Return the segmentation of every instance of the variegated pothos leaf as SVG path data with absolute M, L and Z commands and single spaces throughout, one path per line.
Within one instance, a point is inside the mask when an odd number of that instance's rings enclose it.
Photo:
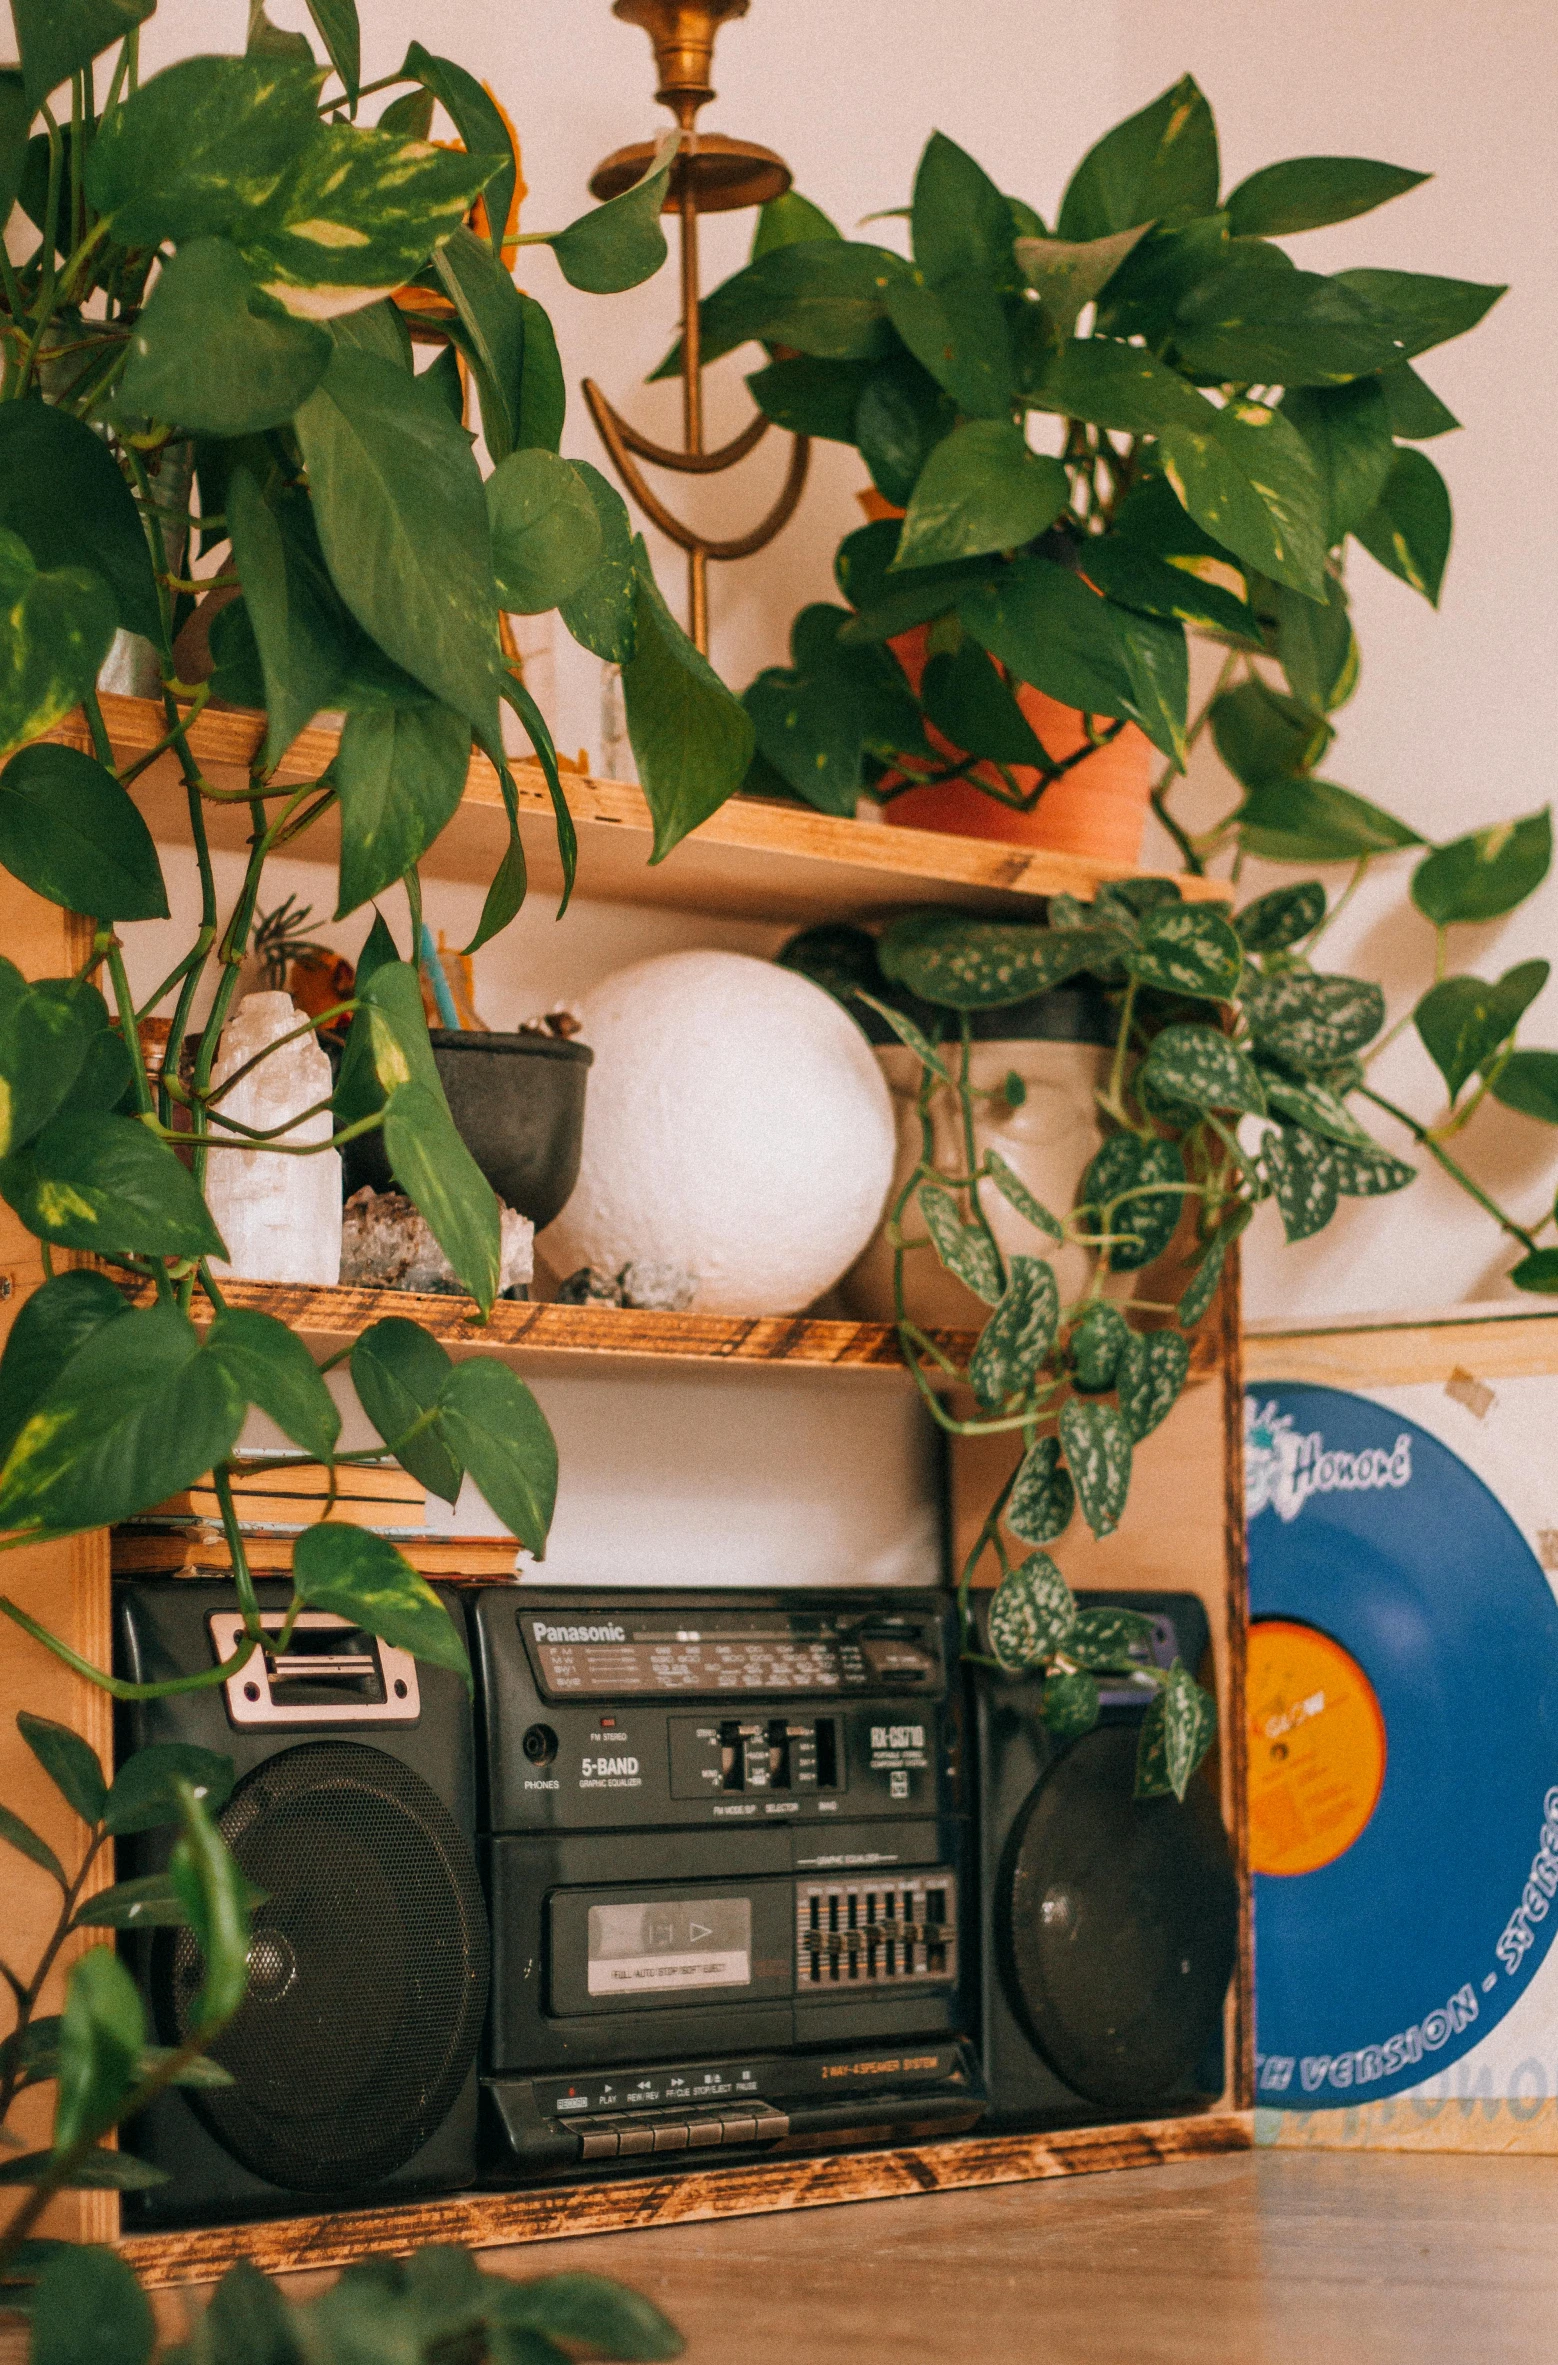
M 1059 1311 L 1058 1289 L 1052 1266 L 1044 1259 L 1020 1255 L 1010 1258 L 1006 1289 L 975 1345 L 968 1367 L 969 1381 L 983 1406 L 994 1407 L 1028 1385 L 1054 1345 Z
M 1003 1578 L 990 1605 L 988 1628 L 991 1651 L 1003 1668 L 1015 1673 L 1047 1662 L 1062 1644 L 1077 1616 L 1077 1604 L 1053 1560 L 1045 1552 L 1035 1551 Z
M 997 1255 L 987 1235 L 977 1226 L 963 1223 L 952 1193 L 940 1185 L 923 1183 L 918 1193 L 919 1205 L 937 1253 L 945 1269 L 988 1304 L 995 1305 L 1004 1293 Z
M 1059 1440 L 1052 1436 L 1038 1440 L 1026 1453 L 1017 1473 L 1004 1515 L 1007 1526 L 1023 1541 L 1033 1546 L 1043 1546 L 1063 1533 L 1073 1516 L 1075 1496 L 1071 1478 L 1060 1462 Z
M 1133 1443 L 1138 1443 L 1160 1424 L 1178 1399 L 1188 1371 L 1190 1344 L 1181 1331 L 1167 1329 L 1144 1334 L 1132 1334 L 1122 1352 L 1116 1377 L 1117 1399 L 1122 1417 Z
M 1130 1434 L 1118 1410 L 1102 1403 L 1071 1398 L 1062 1408 L 1058 1423 L 1060 1440 L 1085 1520 L 1096 1536 L 1105 1537 L 1116 1529 L 1129 1492 L 1132 1452 Z

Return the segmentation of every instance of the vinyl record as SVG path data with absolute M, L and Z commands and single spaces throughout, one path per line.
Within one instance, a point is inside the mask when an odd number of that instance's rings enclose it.
M 1256 1898 L 1257 2100 L 1264 2106 L 1310 2111 L 1384 2099 L 1430 2080 L 1481 2042 L 1517 2002 L 1558 1931 L 1558 1611 L 1549 1582 L 1513 1520 L 1480 1477 L 1425 1429 L 1372 1400 L 1319 1386 L 1273 1386 L 1246 1400 L 1246 1477 L 1252 1619 L 1249 1687 L 1251 1852 Z

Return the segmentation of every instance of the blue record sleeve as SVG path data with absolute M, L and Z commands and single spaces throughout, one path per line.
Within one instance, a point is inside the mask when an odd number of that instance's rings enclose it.
M 1317 1386 L 1269 1384 L 1246 1399 L 1246 1494 L 1252 1619 L 1306 1624 L 1344 1648 L 1365 1672 L 1384 1718 L 1386 1763 L 1376 1803 L 1356 1839 L 1318 1870 L 1255 1876 L 1257 2099 L 1261 2106 L 1310 2111 L 1384 2099 L 1420 2085 L 1469 2052 L 1505 2017 L 1529 1983 L 1558 1931 L 1558 1610 L 1549 1581 L 1514 1521 L 1480 1477 L 1422 1426 L 1362 1396 Z M 1275 1745 L 1259 1727 L 1250 1733 L 1251 1753 Z

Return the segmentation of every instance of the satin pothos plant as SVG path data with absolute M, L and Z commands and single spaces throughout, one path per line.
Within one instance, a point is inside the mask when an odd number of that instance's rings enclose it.
M 571 631 L 620 664 L 659 856 L 739 781 L 751 725 L 667 613 L 620 499 L 596 473 L 559 457 L 565 386 L 548 316 L 508 269 L 516 246 L 548 244 L 571 284 L 605 294 L 639 283 L 666 254 L 658 216 L 675 140 L 636 187 L 553 233 L 513 231 L 518 159 L 502 113 L 472 75 L 414 42 L 396 73 L 363 83 L 354 0 L 314 0 L 311 16 L 325 56 L 251 7 L 246 54 L 190 57 L 142 81 L 137 42 L 155 0 L 13 0 L 20 67 L 0 72 L 0 864 L 30 890 L 90 922 L 90 945 L 76 975 L 32 981 L 0 959 L 0 1195 L 40 1243 L 49 1277 L 17 1315 L 0 1366 L 0 1550 L 112 1523 L 212 1475 L 246 1626 L 235 1657 L 195 1681 L 221 1682 L 260 1645 L 261 1629 L 232 1492 L 251 1408 L 332 1475 L 349 1461 L 324 1370 L 280 1320 L 228 1304 L 210 1261 L 227 1253 L 203 1192 L 210 1161 L 256 1143 L 313 1155 L 232 1120 L 212 1070 L 272 854 L 306 855 L 326 817 L 339 832 L 337 919 L 403 886 L 410 935 L 375 919 L 350 1000 L 323 1017 L 352 1021 L 331 1109 L 334 1144 L 382 1128 L 389 1161 L 484 1318 L 499 1287 L 499 1207 L 451 1121 L 429 1043 L 418 982 L 422 861 L 459 804 L 474 744 L 496 765 L 510 827 L 473 944 L 512 920 L 526 887 L 501 708 L 516 710 L 550 786 L 568 893 L 575 843 L 546 723 L 503 651 L 502 612 L 559 608 Z M 467 1473 L 525 1547 L 543 1552 L 556 1491 L 556 1450 L 541 1409 L 516 1375 L 491 1355 L 455 1363 L 424 1329 L 390 1318 L 350 1349 L 355 1388 L 388 1453 L 450 1501 Z M 467 1675 L 463 1643 L 436 1596 L 386 1540 L 328 1518 L 297 1540 L 292 1616 L 307 1601 Z M 159 984 L 132 993 L 121 927 L 169 915 L 168 880 L 134 796 L 140 775 L 164 754 L 183 774 L 198 920 Z M 152 753 L 121 761 L 97 689 L 115 639 L 149 666 L 165 729 Z M 211 697 L 264 710 L 249 782 L 230 791 L 203 774 L 190 729 Z M 230 909 L 218 897 L 207 816 L 236 797 L 250 823 L 249 859 Z M 319 710 L 344 713 L 338 751 L 318 777 L 281 785 L 281 759 Z M 182 680 L 176 652 L 195 605 L 219 594 L 209 680 Z M 490 469 L 484 475 L 463 420 L 462 367 L 475 388 Z M 402 305 L 425 331 L 431 302 L 440 323 L 437 355 L 411 342 Z M 96 1269 L 54 1272 L 55 1251 L 86 1252 Z M 46 1629 L 3 1600 L 5 1613 L 68 1658 Z M 431 140 L 436 107 L 456 136 Z M 87 1680 L 127 1690 L 74 1657 Z

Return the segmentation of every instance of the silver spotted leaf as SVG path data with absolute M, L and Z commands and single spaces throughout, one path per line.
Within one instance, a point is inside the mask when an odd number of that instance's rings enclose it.
M 1144 1717 L 1139 1740 L 1134 1787 L 1136 1798 L 1172 1795 L 1182 1801 L 1193 1773 L 1214 1742 L 1217 1731 L 1217 1704 L 1176 1660 L 1163 1687 Z
M 893 923 L 878 941 L 878 957 L 883 974 L 933 1006 L 969 1010 L 1003 1007 L 1024 1001 L 1067 980 L 1114 949 L 1114 933 L 1088 929 L 1062 930 L 1025 923 L 982 920 L 948 908 L 916 911 Z
M 1339 1184 L 1334 1145 L 1300 1126 L 1284 1126 L 1268 1136 L 1263 1146 L 1264 1166 L 1278 1205 L 1287 1239 L 1291 1244 L 1316 1235 L 1325 1228 L 1336 1212 Z
M 1131 1436 L 1121 1416 L 1111 1405 L 1072 1398 L 1062 1407 L 1058 1424 L 1061 1444 L 1085 1520 L 1095 1535 L 1105 1537 L 1116 1529 L 1129 1492 L 1132 1454 Z
M 1005 1575 L 993 1598 L 987 1623 L 991 1652 L 1006 1671 L 1019 1672 L 1048 1662 L 1063 1643 L 1077 1617 L 1077 1604 L 1051 1557 L 1038 1550 Z
M 1366 1142 L 1332 1142 L 1329 1146 L 1339 1194 L 1354 1197 L 1370 1197 L 1387 1195 L 1403 1188 L 1416 1178 L 1417 1169 L 1392 1155 L 1371 1140 Z
M 1329 1139 L 1355 1145 L 1372 1147 L 1369 1136 L 1347 1108 L 1344 1099 L 1327 1083 L 1317 1079 L 1294 1080 L 1269 1069 L 1263 1075 L 1270 1112 Z
M 1006 1288 L 975 1346 L 968 1364 L 969 1381 L 981 1404 L 992 1409 L 1028 1385 L 1054 1346 L 1059 1314 L 1058 1288 L 1052 1267 L 1045 1259 L 1019 1255 L 1010 1258 Z
M 1065 1657 L 1082 1668 L 1128 1670 L 1135 1666 L 1151 1666 L 1154 1625 L 1152 1619 L 1139 1611 L 1115 1607 L 1082 1608 L 1065 1641 Z
M 1069 1524 L 1075 1507 L 1075 1494 L 1070 1475 L 1061 1464 L 1058 1440 L 1052 1436 L 1037 1441 L 1026 1453 L 1014 1481 L 1004 1515 L 1007 1526 L 1023 1541 L 1033 1546 L 1044 1545 L 1060 1536 Z
M 1120 1357 L 1116 1380 L 1117 1399 L 1122 1418 L 1134 1444 L 1138 1443 L 1162 1422 L 1178 1399 L 1188 1373 L 1190 1344 L 1180 1330 L 1164 1330 L 1131 1336 Z
M 950 1074 L 933 1045 L 910 1017 L 857 986 L 853 997 L 869 1007 L 890 1026 L 901 1042 L 933 1073 L 944 1082 L 952 1082 Z
M 1006 1161 L 992 1148 L 985 1153 L 985 1170 L 993 1186 L 1016 1212 L 1037 1229 L 1059 1243 L 1064 1237 L 1064 1228 L 1060 1221 L 1036 1199 Z M 1021 1106 L 1021 1099 L 1012 1102 L 1010 1088 L 1013 1079 L 1009 1078 L 1007 1095 L 1010 1105 Z
M 1039 1711 L 1042 1722 L 1057 1739 L 1070 1740 L 1079 1738 L 1091 1731 L 1098 1721 L 1100 1707 L 1099 1688 L 1094 1677 L 1085 1671 L 1049 1674 L 1042 1686 Z
M 1283 950 L 1310 934 L 1323 918 L 1327 907 L 1327 894 L 1322 882 L 1309 881 L 1273 889 L 1236 914 L 1233 923 L 1247 953 L 1256 954 Z
M 1180 1023 L 1163 1029 L 1153 1040 L 1136 1080 L 1162 1102 L 1198 1112 L 1216 1110 L 1265 1115 L 1266 1096 L 1261 1079 L 1248 1055 L 1212 1026 Z
M 1238 990 L 1244 966 L 1243 948 L 1232 924 L 1217 911 L 1203 904 L 1173 904 L 1149 911 L 1141 921 L 1139 940 L 1124 956 L 1126 969 L 1138 982 L 1165 992 L 1219 1001 L 1229 1001 Z
M 964 1223 L 952 1193 L 939 1185 L 925 1183 L 918 1192 L 919 1205 L 937 1253 L 945 1269 L 987 1303 L 995 1305 L 1003 1295 L 1003 1285 L 998 1257 L 990 1240 L 980 1227 Z
M 1118 1363 L 1129 1336 L 1129 1328 L 1118 1308 L 1108 1300 L 1091 1300 L 1072 1328 L 1069 1340 L 1069 1355 L 1076 1387 L 1083 1392 L 1100 1392 L 1113 1386 Z
M 1176 1142 L 1123 1132 L 1110 1136 L 1088 1166 L 1079 1189 L 1078 1206 L 1088 1212 L 1089 1229 L 1103 1233 L 1107 1226 L 1113 1242 L 1107 1257 L 1112 1271 L 1135 1271 L 1153 1262 L 1167 1247 L 1177 1226 L 1184 1196 L 1185 1172 L 1183 1153 Z
M 1241 1000 L 1255 1053 L 1301 1075 L 1321 1074 L 1371 1042 L 1385 1020 L 1385 996 L 1377 983 L 1342 976 L 1290 973 L 1246 980 Z

